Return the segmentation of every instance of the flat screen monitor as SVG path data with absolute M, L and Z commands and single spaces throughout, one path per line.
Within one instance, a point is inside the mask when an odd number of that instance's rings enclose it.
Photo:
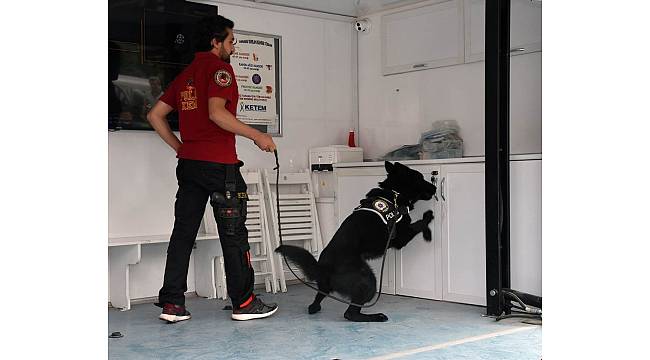
M 109 66 L 108 103 L 109 107 L 108 122 L 108 130 L 153 130 L 146 119 L 147 113 L 180 71 L 185 67 L 181 64 L 175 64 L 148 62 L 142 62 L 138 44 L 124 43 L 109 40 Z M 167 118 L 173 131 L 178 131 L 178 117 L 175 111 L 167 116 Z
M 196 25 L 201 18 L 217 13 L 217 8 L 210 5 L 180 1 L 147 1 L 148 8 L 143 0 L 125 2 L 109 1 L 109 39 L 108 124 L 109 130 L 153 130 L 146 119 L 147 113 L 172 81 L 193 59 L 195 50 L 195 33 Z M 167 118 L 173 131 L 178 131 L 178 115 L 173 111 Z

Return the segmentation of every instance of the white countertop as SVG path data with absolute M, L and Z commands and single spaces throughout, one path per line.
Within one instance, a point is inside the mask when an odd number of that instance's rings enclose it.
M 485 162 L 485 157 L 481 156 L 482 157 L 466 157 L 460 158 L 440 159 L 418 160 L 400 160 L 399 162 L 405 165 L 422 165 L 454 163 L 474 163 Z M 333 164 L 333 168 L 367 167 L 375 167 L 384 165 L 384 161 L 373 161 L 371 162 L 361 162 L 339 163 Z M 510 155 L 510 161 L 538 160 L 542 160 L 542 154 L 522 154 Z

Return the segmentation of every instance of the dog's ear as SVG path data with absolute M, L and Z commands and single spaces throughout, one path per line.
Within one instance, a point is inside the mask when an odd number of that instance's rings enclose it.
M 385 168 L 387 172 L 387 173 L 391 173 L 393 171 L 394 165 L 388 161 L 385 161 Z

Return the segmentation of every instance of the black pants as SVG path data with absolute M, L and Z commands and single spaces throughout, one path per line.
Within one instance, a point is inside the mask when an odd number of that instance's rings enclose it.
M 236 192 L 229 203 L 220 205 L 212 203 L 224 257 L 228 293 L 235 308 L 247 300 L 253 295 L 254 273 L 250 261 L 248 234 L 245 224 L 246 216 L 247 187 L 239 169 L 244 163 L 229 165 L 195 160 L 179 159 L 176 171 L 179 186 L 175 203 L 175 222 L 168 248 L 163 285 L 159 292 L 159 307 L 165 302 L 183 306 L 185 301 L 184 293 L 187 289 L 187 276 L 190 256 L 206 206 L 207 201 L 212 193 L 216 192 L 226 194 L 226 172 L 231 170 Z

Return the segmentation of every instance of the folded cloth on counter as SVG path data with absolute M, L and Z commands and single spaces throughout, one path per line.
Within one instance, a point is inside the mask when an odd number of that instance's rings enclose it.
M 381 159 L 382 160 L 394 161 L 399 160 L 413 160 L 420 159 L 421 145 L 419 144 L 412 145 L 403 145 L 400 147 L 385 154 Z
M 432 129 L 421 134 L 420 140 L 420 144 L 422 148 L 421 159 L 427 159 L 456 158 L 462 157 L 463 151 L 463 142 L 458 134 L 459 128 L 456 122 L 452 120 L 447 120 L 443 121 L 437 121 L 433 123 Z

